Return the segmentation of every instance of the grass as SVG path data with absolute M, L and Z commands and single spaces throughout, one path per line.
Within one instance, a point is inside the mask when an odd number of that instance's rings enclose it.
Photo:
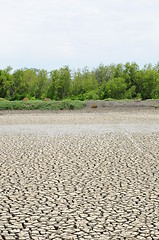
M 85 105 L 85 102 L 76 100 L 76 101 L 71 100 L 55 101 L 48 101 L 36 100 L 32 100 L 24 101 L 26 100 L 16 101 L 11 101 L 3 100 L 5 101 L 0 101 L 0 110 L 62 110 L 67 109 L 65 110 L 83 109 Z

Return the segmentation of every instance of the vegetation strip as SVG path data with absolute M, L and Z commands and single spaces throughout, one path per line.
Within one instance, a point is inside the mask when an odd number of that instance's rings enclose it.
M 0 98 L 10 100 L 21 100 L 25 98 L 32 100 L 40 99 L 42 100 L 46 99 L 57 100 L 69 99 L 74 100 L 101 100 L 110 98 L 115 99 L 132 99 L 136 98 L 145 100 L 146 99 L 159 99 L 159 64 L 155 64 L 157 66 L 145 65 L 141 70 L 136 63 L 129 63 L 121 64 L 102 65 L 92 70 L 85 68 L 81 70 L 73 71 L 67 66 L 47 72 L 46 70 L 30 69 L 20 69 L 13 71 L 11 67 L 1 70 L 0 71 Z
M 0 101 L 0 110 L 37 110 L 35 109 L 42 110 L 62 110 L 67 109 L 69 110 L 80 109 L 84 108 L 85 104 L 85 102 L 81 101 L 66 100 L 62 101 L 54 101 L 48 100 L 50 101 L 34 100 L 35 101 L 31 100 L 14 101 L 2 100 L 4 101 Z

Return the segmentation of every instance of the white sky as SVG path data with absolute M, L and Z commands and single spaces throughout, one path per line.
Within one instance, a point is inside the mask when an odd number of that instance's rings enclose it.
M 4 68 L 10 65 L 15 69 L 26 67 L 31 68 L 33 67 L 42 69 L 43 68 L 49 70 L 61 67 L 67 64 L 72 69 L 82 68 L 86 66 L 91 68 L 98 67 L 101 62 L 105 65 L 113 63 L 137 62 L 141 67 L 147 63 L 156 64 L 159 60 L 159 0 L 63 0 L 0 0 L 0 69 Z

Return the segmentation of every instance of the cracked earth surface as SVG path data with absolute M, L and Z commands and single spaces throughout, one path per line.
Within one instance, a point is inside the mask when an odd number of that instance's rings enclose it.
M 118 112 L 114 113 L 66 113 L 44 115 L 40 114 L 8 115 L 0 116 L 0 233 L 0 240 L 25 240 L 33 239 L 38 240 L 49 239 L 58 240 L 95 239 L 99 240 L 128 239 L 136 239 L 159 240 L 159 179 L 158 175 L 159 169 L 159 113 L 148 111 L 137 113 Z

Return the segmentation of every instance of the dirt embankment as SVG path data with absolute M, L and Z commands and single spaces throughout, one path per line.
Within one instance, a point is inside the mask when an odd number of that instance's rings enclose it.
M 143 100 L 145 101 L 137 100 L 123 100 L 117 101 L 111 100 L 113 101 L 99 100 L 88 100 L 90 101 L 86 101 L 86 103 L 84 109 L 78 110 L 0 110 L 0 115 L 9 114 L 23 114 L 41 113 L 49 113 L 72 112 L 99 112 L 116 111 L 120 112 L 121 111 L 129 111 L 144 110 L 149 109 L 154 110 L 157 112 L 158 109 L 159 111 L 159 100 Z
M 128 108 L 126 109 L 133 108 L 155 108 L 155 109 L 159 108 L 159 100 L 143 100 L 145 101 L 137 100 L 126 100 L 114 101 L 96 100 L 91 100 L 86 102 L 86 106 L 85 109 L 93 108 L 97 108 L 102 110 L 107 109 L 119 109 Z

